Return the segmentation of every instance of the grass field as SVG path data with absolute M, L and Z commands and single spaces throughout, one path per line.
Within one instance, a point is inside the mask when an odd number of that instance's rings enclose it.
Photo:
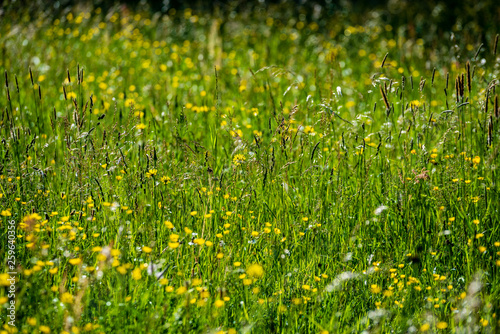
M 373 18 L 361 26 L 335 20 L 322 25 L 299 16 L 283 20 L 261 13 L 239 13 L 225 18 L 188 10 L 170 10 L 167 16 L 133 11 L 122 6 L 105 13 L 101 8 L 74 8 L 59 16 L 5 15 L 0 22 L 0 68 L 3 76 L 0 97 L 0 232 L 1 236 L 0 303 L 2 307 L 0 333 L 331 333 L 496 332 L 500 330 L 500 241 L 498 176 L 500 111 L 496 89 L 500 68 L 497 32 L 488 32 L 483 45 L 455 33 L 453 42 L 406 37 L 405 32 Z M 8 325 L 11 301 L 15 304 L 15 328 Z M 9 272 L 16 272 L 13 284 Z

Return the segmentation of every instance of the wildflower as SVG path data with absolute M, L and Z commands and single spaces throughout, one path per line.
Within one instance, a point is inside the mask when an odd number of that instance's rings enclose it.
M 132 272 L 132 278 L 135 280 L 140 280 L 142 277 L 141 271 L 139 267 L 136 267 Z
M 430 329 L 430 325 L 428 323 L 424 323 L 420 328 L 420 329 L 421 332 L 425 332 L 429 330 Z
M 75 266 L 80 264 L 82 262 L 81 258 L 72 258 L 74 259 L 70 259 L 69 262 L 70 264 L 75 265 Z
M 242 154 L 236 154 L 233 158 L 233 164 L 236 166 L 238 166 L 246 160 L 246 157 Z
M 72 304 L 73 302 L 73 295 L 69 294 L 71 293 L 66 292 L 62 294 L 61 298 L 61 302 L 69 304 Z
M 0 215 L 5 216 L 10 216 L 12 215 L 10 211 L 10 209 L 6 209 L 8 210 L 2 210 L 0 213 Z
M 225 303 L 224 301 L 219 299 L 220 300 L 216 300 L 214 303 L 214 306 L 218 308 L 222 307 L 222 305 L 223 307 Z
M 449 326 L 448 325 L 446 322 L 440 321 L 442 322 L 438 322 L 436 325 L 436 328 L 441 329 L 445 329 Z
M 386 297 L 391 297 L 393 295 L 393 291 L 391 290 L 384 290 L 383 294 L 385 298 Z
M 180 244 L 177 242 L 169 242 L 168 244 L 169 248 L 174 249 L 178 248 Z
M 370 286 L 370 291 L 375 294 L 376 294 L 380 293 L 382 289 L 381 288 L 381 287 L 376 284 L 374 284 Z
M 249 277 L 255 278 L 259 278 L 263 276 L 264 272 L 263 267 L 260 265 L 255 263 L 255 264 L 250 265 L 247 269 L 246 272 L 247 273 Z
M 150 253 L 152 252 L 152 248 L 148 247 L 149 246 L 144 246 L 143 248 L 142 246 L 142 251 L 146 253 Z
M 314 135 L 315 133 L 314 128 L 310 126 L 306 126 L 303 128 L 303 132 L 306 134 L 309 134 Z
M 38 328 L 40 332 L 44 333 L 45 334 L 51 333 L 50 332 L 50 328 L 47 326 L 43 326 L 43 325 Z

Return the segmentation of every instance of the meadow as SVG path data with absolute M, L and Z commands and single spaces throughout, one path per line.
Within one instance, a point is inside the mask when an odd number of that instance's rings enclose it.
M 500 330 L 500 252 L 498 167 L 500 132 L 497 86 L 500 67 L 497 31 L 487 31 L 484 43 L 456 31 L 447 41 L 412 36 L 375 16 L 361 25 L 333 19 L 319 23 L 303 15 L 284 18 L 272 12 L 235 12 L 230 15 L 170 9 L 166 15 L 119 5 L 108 10 L 84 6 L 65 9 L 58 16 L 22 11 L 4 13 L 0 25 L 0 68 L 3 79 L 0 97 L 0 257 L 3 266 L 0 270 L 0 333 L 434 333 L 492 333 Z M 14 299 L 15 327 L 9 325 L 8 307 Z M 10 296 L 10 272 L 15 272 L 15 297 Z M 9 243 L 9 228 L 15 224 L 15 242 Z

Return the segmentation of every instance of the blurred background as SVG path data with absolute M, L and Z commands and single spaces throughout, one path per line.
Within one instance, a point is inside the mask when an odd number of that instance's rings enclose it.
M 472 39 L 478 42 L 485 42 L 487 31 L 499 31 L 500 19 L 500 3 L 494 0 L 475 1 L 433 0 L 360 0 L 352 1 L 318 0 L 314 1 L 298 0 L 267 0 L 253 1 L 239 0 L 235 1 L 229 0 L 204 1 L 196 0 L 148 0 L 136 1 L 128 0 L 74 1 L 70 0 L 52 1 L 34 0 L 27 7 L 24 1 L 4 0 L 0 11 L 0 15 L 20 15 L 27 10 L 32 15 L 51 15 L 58 17 L 76 6 L 89 7 L 101 7 L 104 13 L 118 6 L 124 10 L 149 11 L 168 15 L 173 9 L 179 11 L 188 8 L 199 14 L 205 13 L 225 18 L 244 13 L 248 15 L 269 16 L 279 19 L 285 24 L 289 20 L 296 20 L 299 15 L 306 21 L 315 21 L 320 28 L 326 28 L 333 21 L 347 22 L 351 25 L 362 25 L 368 20 L 373 20 L 383 25 L 390 25 L 409 38 L 422 38 L 427 41 L 439 39 L 443 42 L 450 39 L 452 33 L 460 33 L 464 39 Z

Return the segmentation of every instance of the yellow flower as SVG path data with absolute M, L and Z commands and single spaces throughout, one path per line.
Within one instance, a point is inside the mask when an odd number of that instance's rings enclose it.
M 472 160 L 475 165 L 476 163 L 476 165 L 480 163 L 481 159 L 479 156 L 475 156 Z
M 446 322 L 440 321 L 442 322 L 438 322 L 436 325 L 436 328 L 441 329 L 445 329 L 449 326 L 448 325 Z
M 71 293 L 66 292 L 62 294 L 61 298 L 61 302 L 71 304 L 73 303 L 73 295 L 69 294 Z
M 141 130 L 146 128 L 146 125 L 142 123 L 141 123 L 136 126 L 136 127 Z
M 430 329 L 430 325 L 427 323 L 423 324 L 420 328 L 420 331 L 424 332 L 429 330 Z
M 47 326 L 43 326 L 43 325 L 39 327 L 39 331 L 45 334 L 51 333 L 50 332 L 50 328 Z
M 178 248 L 180 244 L 177 242 L 169 242 L 168 244 L 169 248 L 174 249 Z
M 264 272 L 263 268 L 261 265 L 257 264 L 253 264 L 249 266 L 246 271 L 249 277 L 255 278 L 259 278 L 263 276 Z
M 139 267 L 136 267 L 132 272 L 132 278 L 135 280 L 140 280 L 142 277 L 141 271 Z
M 246 160 L 246 157 L 242 154 L 236 154 L 233 158 L 233 164 L 236 166 L 238 166 Z
M 8 210 L 2 210 L 0 214 L 0 215 L 5 216 L 11 216 L 11 214 L 10 209 L 6 209 Z
M 216 300 L 214 303 L 214 306 L 218 308 L 223 307 L 225 303 L 224 301 L 219 299 L 220 300 Z
M 372 284 L 370 287 L 370 291 L 375 294 L 376 294 L 380 293 L 382 289 L 381 288 L 381 287 L 376 284 Z
M 142 249 L 142 251 L 146 253 L 150 253 L 152 252 L 152 248 L 148 247 L 149 246 L 144 246 Z
M 193 244 L 194 243 L 201 246 L 204 244 L 205 244 L 205 240 L 202 238 L 197 238 L 193 240 Z
M 72 258 L 74 259 L 70 259 L 69 262 L 70 264 L 75 265 L 75 266 L 80 264 L 82 262 L 81 258 Z

